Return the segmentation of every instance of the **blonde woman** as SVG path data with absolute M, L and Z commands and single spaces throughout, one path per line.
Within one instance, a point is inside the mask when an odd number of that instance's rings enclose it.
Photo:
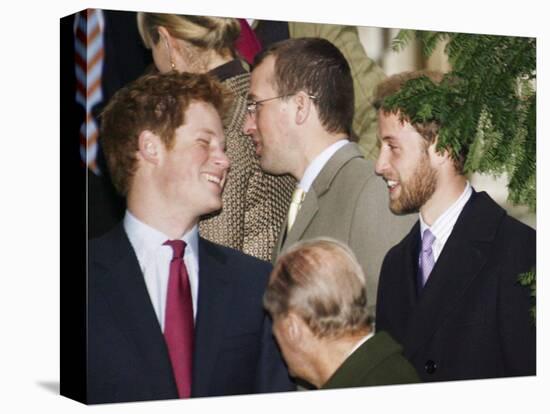
M 230 160 L 231 166 L 223 196 L 223 207 L 221 211 L 202 219 L 200 223 L 200 234 L 210 240 L 265 260 L 271 260 L 272 251 L 286 215 L 295 183 L 293 178 L 288 175 L 277 177 L 262 172 L 255 154 L 253 143 L 242 131 L 247 105 L 246 98 L 250 84 L 250 75 L 236 55 L 234 45 L 240 33 L 240 25 L 237 19 L 139 12 L 138 17 L 138 27 L 145 46 L 151 49 L 155 65 L 160 72 L 176 71 L 180 72 L 209 73 L 221 81 L 233 95 L 233 103 L 224 118 L 224 130 L 226 138 L 226 153 Z

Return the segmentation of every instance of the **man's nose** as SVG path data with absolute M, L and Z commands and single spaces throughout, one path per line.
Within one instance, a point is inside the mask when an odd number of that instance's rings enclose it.
M 247 112 L 245 116 L 245 121 L 243 127 L 243 133 L 246 135 L 252 135 L 256 129 L 255 115 L 248 112 Z
M 375 173 L 380 176 L 382 176 L 384 172 L 387 168 L 387 157 L 382 149 L 381 149 L 375 165 Z

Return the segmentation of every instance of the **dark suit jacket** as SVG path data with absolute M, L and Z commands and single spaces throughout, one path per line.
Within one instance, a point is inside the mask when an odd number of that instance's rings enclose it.
M 134 252 L 121 224 L 102 237 L 91 241 L 89 246 L 88 341 L 88 403 L 98 403 L 177 398 L 177 391 L 165 342 Z M 201 397 L 291 390 L 295 388 L 290 379 L 271 332 L 271 325 L 262 307 L 262 298 L 271 265 L 228 248 L 217 245 L 201 238 L 199 242 L 199 292 L 195 331 L 195 346 L 191 396 Z
M 414 383 L 419 382 L 419 377 L 412 365 L 402 355 L 402 347 L 386 332 L 378 332 L 353 352 L 335 372 L 323 386 L 322 389 L 369 386 Z
M 528 309 L 533 305 L 528 289 L 518 284 L 518 275 L 534 268 L 536 261 L 536 231 L 512 218 L 484 192 L 474 192 L 459 217 L 441 253 L 423 290 L 417 295 L 416 284 L 420 239 L 419 222 L 414 226 L 408 236 L 388 252 L 381 270 L 377 308 L 377 329 L 387 331 L 404 346 L 404 354 L 413 364 L 423 381 L 457 380 L 511 376 L 534 375 L 536 370 L 536 330 Z

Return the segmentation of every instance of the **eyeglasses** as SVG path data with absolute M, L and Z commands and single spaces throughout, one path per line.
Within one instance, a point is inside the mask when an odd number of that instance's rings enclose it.
M 259 106 L 266 102 L 282 98 L 286 98 L 294 95 L 297 93 L 292 93 L 294 94 L 287 94 L 274 97 L 260 100 L 258 101 L 249 101 L 246 108 L 247 112 L 250 116 L 255 116 L 257 112 Z M 307 94 L 309 95 L 306 95 L 311 99 L 316 99 L 316 96 Z

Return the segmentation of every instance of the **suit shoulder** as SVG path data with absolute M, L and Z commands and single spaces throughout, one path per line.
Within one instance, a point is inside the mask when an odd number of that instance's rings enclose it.
M 272 267 L 271 263 L 265 261 L 249 255 L 235 249 L 218 244 L 203 238 L 199 239 L 203 244 L 205 249 L 207 249 L 209 253 L 215 256 L 226 263 L 227 265 L 253 269 L 259 269 L 262 271 L 270 272 Z
M 374 166 L 373 162 L 362 157 L 355 157 L 348 160 L 342 167 L 335 176 L 335 182 L 345 183 L 348 188 L 353 188 L 357 191 L 361 191 L 370 183 L 374 182 L 377 178 L 374 171 Z M 381 181 L 379 185 L 383 185 Z
M 524 246 L 526 244 L 535 243 L 536 237 L 536 231 L 532 228 L 512 217 L 485 192 L 479 192 L 473 202 L 477 201 L 475 210 L 476 220 L 483 220 L 489 217 L 500 217 L 500 220 L 494 219 L 493 227 L 497 229 L 489 231 L 495 231 L 495 237 L 502 242 L 509 245 Z M 476 223 L 482 224 L 477 221 Z
M 121 223 L 103 235 L 88 241 L 88 250 L 89 260 L 92 261 L 101 260 L 106 257 L 112 256 L 114 252 L 118 249 L 125 239 L 127 239 Z
M 510 263 L 514 262 L 521 263 L 521 268 L 527 270 L 536 264 L 536 231 L 532 228 L 524 224 L 512 217 L 506 215 L 503 219 L 498 233 L 496 237 L 496 251 L 500 252 L 505 259 Z
M 389 249 L 385 256 L 384 261 L 390 261 L 394 259 L 397 260 L 404 260 L 396 258 L 406 253 L 407 245 L 413 243 L 415 238 L 419 236 L 419 221 L 417 220 L 408 233 L 404 238 L 394 245 Z
M 375 165 L 373 160 L 367 159 L 361 156 L 362 157 L 357 157 L 351 158 L 345 166 L 348 171 L 360 174 L 361 177 L 368 177 L 375 176 Z
M 519 239 L 518 241 L 532 240 L 536 240 L 536 230 L 514 218 L 507 214 L 504 218 L 502 223 L 502 227 L 505 232 L 509 233 Z
M 214 260 L 216 264 L 214 268 L 219 272 L 222 272 L 224 276 L 244 294 L 255 294 L 258 292 L 263 292 L 267 283 L 272 267 L 271 263 L 261 260 L 229 247 L 223 246 L 201 238 L 200 241 L 203 245 L 199 260 Z M 207 257 L 203 258 L 202 253 L 207 253 Z

